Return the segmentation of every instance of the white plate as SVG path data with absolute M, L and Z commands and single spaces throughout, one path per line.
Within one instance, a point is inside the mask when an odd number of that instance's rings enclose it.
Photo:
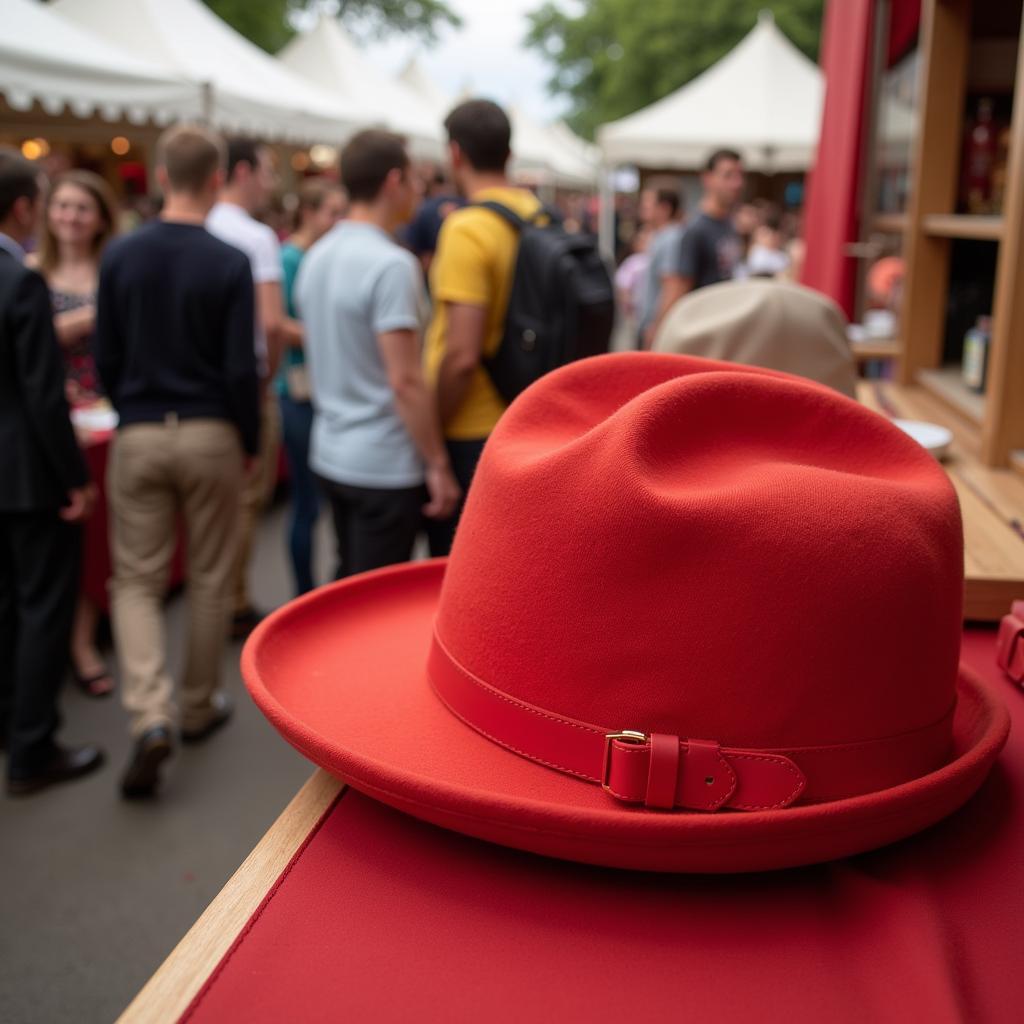
M 899 419 L 894 419 L 892 422 L 925 448 L 934 456 L 939 459 L 945 456 L 953 439 L 951 432 L 946 428 L 929 422 Z
M 102 432 L 114 430 L 118 424 L 118 415 L 116 411 L 108 406 L 85 406 L 71 410 L 71 419 L 73 424 L 80 429 L 95 432 Z

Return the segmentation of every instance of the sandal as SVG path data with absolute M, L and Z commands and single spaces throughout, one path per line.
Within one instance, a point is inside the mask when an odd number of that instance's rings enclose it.
M 109 670 L 104 666 L 94 673 L 82 676 L 72 662 L 70 667 L 72 678 L 80 690 L 87 696 L 94 698 L 99 698 L 109 696 L 115 688 L 113 679 Z

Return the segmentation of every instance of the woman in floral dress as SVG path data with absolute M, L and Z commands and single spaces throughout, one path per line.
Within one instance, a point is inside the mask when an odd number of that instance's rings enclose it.
M 116 230 L 117 204 L 110 186 L 100 176 L 84 170 L 73 170 L 56 177 L 50 192 L 36 265 L 50 287 L 56 331 L 64 356 L 67 396 L 71 406 L 86 404 L 104 396 L 92 352 L 92 339 L 95 323 L 95 304 L 101 252 Z M 70 654 L 71 671 L 80 688 L 90 696 L 104 696 L 113 690 L 113 681 L 95 642 L 100 610 L 92 600 L 80 593 L 75 615 Z

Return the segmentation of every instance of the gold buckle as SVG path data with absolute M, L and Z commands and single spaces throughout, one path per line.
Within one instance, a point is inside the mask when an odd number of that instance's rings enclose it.
M 641 745 L 648 743 L 648 737 L 645 733 L 635 730 L 625 730 L 617 732 L 605 734 L 605 749 L 601 783 L 602 788 L 611 795 L 616 796 L 609 788 L 609 780 L 611 763 L 612 743 L 617 740 L 630 744 Z

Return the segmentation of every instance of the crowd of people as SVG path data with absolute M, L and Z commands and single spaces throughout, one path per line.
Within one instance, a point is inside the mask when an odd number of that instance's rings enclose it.
M 724 148 L 710 154 L 701 177 L 701 196 L 698 209 L 688 216 L 678 181 L 660 176 L 647 180 L 642 190 L 628 253 L 619 265 L 615 280 L 620 308 L 632 318 L 640 348 L 650 348 L 667 312 L 683 297 L 696 289 L 731 280 L 753 278 L 798 279 L 802 245 L 793 232 L 793 216 L 785 216 L 778 204 L 763 198 L 744 203 L 745 182 L 741 154 Z
M 506 176 L 511 130 L 505 111 L 488 101 L 468 101 L 448 116 L 452 177 L 420 181 L 401 137 L 377 129 L 356 134 L 342 152 L 340 181 L 310 180 L 299 191 L 294 230 L 284 243 L 259 217 L 277 185 L 272 150 L 252 139 L 225 140 L 201 126 L 176 126 L 160 136 L 155 173 L 164 200 L 158 218 L 116 238 L 116 201 L 102 177 L 72 170 L 50 182 L 15 150 L 0 150 L 0 357 L 5 362 L 0 407 L 0 466 L 8 481 L 0 494 L 0 711 L 9 794 L 23 795 L 95 770 L 103 761 L 98 747 L 65 747 L 56 742 L 58 693 L 69 659 L 73 678 L 91 696 L 110 694 L 115 682 L 95 643 L 99 609 L 79 592 L 81 527 L 97 498 L 69 418 L 69 406 L 105 397 L 119 416 L 106 479 L 111 556 L 110 613 L 122 698 L 135 744 L 120 781 L 124 797 L 151 796 L 175 744 L 201 742 L 228 721 L 232 709 L 219 679 L 225 633 L 243 638 L 263 616 L 249 597 L 248 574 L 256 523 L 277 479 L 279 447 L 283 441 L 293 502 L 288 540 L 296 594 L 315 587 L 312 530 L 324 500 L 334 520 L 338 577 L 409 559 L 417 535 L 426 528 L 432 554 L 446 554 L 483 444 L 505 408 L 482 363 L 499 345 L 516 253 L 516 232 L 501 218 L 460 198 L 489 199 L 527 216 L 540 207 L 532 191 L 514 187 Z M 181 519 L 186 542 L 189 614 L 188 649 L 180 688 L 168 671 L 162 606 Z
M 68 405 L 105 397 L 119 416 L 106 480 L 111 558 L 110 615 L 122 699 L 134 744 L 119 786 L 124 797 L 151 797 L 176 743 L 200 743 L 229 721 L 233 708 L 220 683 L 224 637 L 244 638 L 265 614 L 251 599 L 248 582 L 256 526 L 275 487 L 283 444 L 291 497 L 287 542 L 296 595 L 315 588 L 314 527 L 323 505 L 331 511 L 337 550 L 336 578 L 410 559 L 417 536 L 425 533 L 431 555 L 447 555 L 481 452 L 506 405 L 486 365 L 501 343 L 519 246 L 514 217 L 530 220 L 543 208 L 535 193 L 508 180 L 511 126 L 505 111 L 489 101 L 471 99 L 447 117 L 450 169 L 421 179 L 401 137 L 381 130 L 360 131 L 342 149 L 339 179 L 309 179 L 296 194 L 293 232 L 284 240 L 260 218 L 278 186 L 271 148 L 252 139 L 225 140 L 203 126 L 169 128 L 157 143 L 155 175 L 164 200 L 158 217 L 117 238 L 115 199 L 102 177 L 68 170 L 50 182 L 15 150 L 0 150 L 0 467 L 0 734 L 7 750 L 7 792 L 25 795 L 97 769 L 104 756 L 97 747 L 65 747 L 56 742 L 58 690 L 66 670 L 90 696 L 110 694 L 115 681 L 95 642 L 100 609 L 79 591 L 80 535 L 96 498 L 69 418 Z M 622 307 L 634 320 L 638 347 L 651 348 L 670 309 L 689 293 L 745 273 L 755 276 L 783 269 L 781 239 L 770 209 L 741 206 L 744 184 L 741 156 L 721 149 L 706 164 L 700 208 L 685 221 L 680 193 L 670 182 L 654 180 L 643 190 L 636 251 L 618 270 Z M 168 670 L 162 605 L 182 522 L 187 550 L 189 644 L 179 687 Z

